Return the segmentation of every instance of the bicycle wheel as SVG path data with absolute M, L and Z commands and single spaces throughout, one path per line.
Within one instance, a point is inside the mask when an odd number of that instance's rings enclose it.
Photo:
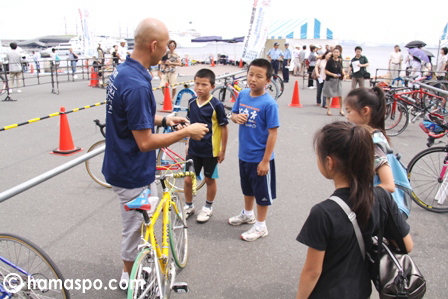
M 173 203 L 170 207 L 170 220 L 169 237 L 171 250 L 174 260 L 176 264 L 179 268 L 185 268 L 188 258 L 188 230 L 184 208 L 183 202 L 177 194 L 172 194 L 171 199 Z M 176 205 L 178 212 L 177 214 L 175 210 Z
M 275 100 L 279 99 L 278 98 L 280 93 L 280 89 L 276 82 L 273 80 L 271 80 L 270 83 L 267 84 L 265 88 L 265 91 L 270 94 L 273 98 Z
M 111 188 L 111 185 L 107 183 L 102 172 L 102 168 L 104 157 L 104 152 L 90 159 L 85 161 L 85 165 L 88 173 L 93 180 L 102 186 L 109 188 Z M 100 140 L 102 141 L 99 141 L 94 144 L 89 148 L 88 153 L 104 145 L 105 145 L 105 140 Z
M 33 243 L 26 239 L 12 234 L 0 234 L 0 257 L 8 261 L 14 265 L 6 264 L 3 260 L 0 260 L 0 285 L 7 290 L 14 287 L 14 298 L 70 298 L 70 294 L 64 287 L 65 280 L 60 271 L 52 260 L 43 250 Z M 10 284 L 14 281 L 14 285 Z
M 235 102 L 237 98 L 236 94 L 232 88 L 224 86 L 220 86 L 212 90 L 212 95 L 220 101 L 222 102 L 226 111 L 226 117 L 230 119 L 232 115 L 232 109 Z
M 274 78 L 273 79 L 279 88 L 279 93 L 278 98 L 281 97 L 284 91 L 284 82 L 282 78 L 279 77 L 281 76 L 276 75 L 272 77 Z
M 385 125 L 385 129 L 388 136 L 396 136 L 400 134 L 405 130 L 408 125 L 409 121 L 409 113 L 406 107 L 403 103 L 391 100 L 386 103 Z
M 413 189 L 412 198 L 416 204 L 429 211 L 440 213 L 448 213 L 448 202 L 447 198 L 448 190 L 448 175 L 447 171 L 448 165 L 448 148 L 444 147 L 435 147 L 433 148 L 429 148 L 417 154 L 410 162 L 408 166 L 408 175 Z
M 161 299 L 163 298 L 162 279 L 158 259 L 153 248 L 144 248 L 137 256 L 132 269 L 129 281 L 127 299 L 146 298 L 154 298 Z

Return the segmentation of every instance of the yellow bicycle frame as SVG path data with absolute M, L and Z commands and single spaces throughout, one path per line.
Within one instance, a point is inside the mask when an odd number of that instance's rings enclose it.
M 153 214 L 149 219 L 149 223 L 142 223 L 142 229 L 146 228 L 144 235 L 144 241 L 149 242 L 156 252 L 158 258 L 161 271 L 163 275 L 167 274 L 169 259 L 168 259 L 170 252 L 169 236 L 170 224 L 170 216 L 169 218 L 170 207 L 174 209 L 175 213 L 179 215 L 179 209 L 174 201 L 171 200 L 171 192 L 167 187 L 163 191 L 163 196 Z M 162 216 L 162 243 L 160 247 L 157 241 L 154 227 L 161 214 Z M 191 176 L 194 186 L 196 186 L 196 177 L 194 172 L 188 171 L 186 172 L 173 174 L 176 177 L 180 177 Z M 195 187 L 193 189 L 193 194 L 197 193 Z

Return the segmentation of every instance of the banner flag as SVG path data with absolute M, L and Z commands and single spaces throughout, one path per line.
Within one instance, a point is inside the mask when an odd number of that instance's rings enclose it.
M 253 60 L 260 57 L 265 45 L 267 37 L 268 31 L 269 18 L 270 4 L 271 0 L 255 0 L 252 9 L 252 13 L 249 25 L 249 29 L 248 33 L 245 37 L 244 42 L 242 55 L 242 59 L 247 63 L 249 63 Z

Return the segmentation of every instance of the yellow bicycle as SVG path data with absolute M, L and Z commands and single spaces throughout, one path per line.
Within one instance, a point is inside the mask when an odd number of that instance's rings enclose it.
M 187 170 L 193 168 L 193 161 L 189 160 L 181 163 L 186 163 L 185 172 L 178 172 L 174 173 L 167 169 L 167 173 L 156 176 L 156 180 L 160 181 L 163 191 L 163 195 L 151 217 L 147 212 L 150 208 L 149 202 L 143 202 L 134 209 L 131 204 L 134 200 L 127 204 L 127 209 L 141 212 L 145 221 L 142 224 L 142 243 L 139 247 L 139 253 L 135 261 L 131 272 L 128 290 L 128 299 L 144 298 L 156 298 L 160 299 L 169 298 L 172 289 L 176 293 L 188 292 L 188 287 L 186 283 L 179 282 L 175 283 L 176 267 L 180 269 L 186 266 L 188 255 L 188 241 L 186 216 L 183 207 L 183 203 L 173 188 L 169 189 L 170 184 L 168 184 L 169 179 L 183 178 L 190 175 L 193 183 L 193 194 L 196 194 L 196 176 L 194 171 Z M 161 233 L 161 237 L 157 238 L 155 227 L 160 216 L 162 216 Z

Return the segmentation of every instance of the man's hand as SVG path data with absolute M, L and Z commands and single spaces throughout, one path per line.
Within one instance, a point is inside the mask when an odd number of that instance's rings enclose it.
M 184 129 L 187 130 L 191 138 L 195 140 L 201 140 L 209 130 L 207 127 L 207 125 L 202 123 L 195 123 L 191 125 L 190 125 Z
M 189 125 L 189 120 L 183 117 L 167 117 L 166 120 L 166 124 L 169 126 L 173 126 L 177 125 L 177 129 L 181 129 L 184 128 Z

